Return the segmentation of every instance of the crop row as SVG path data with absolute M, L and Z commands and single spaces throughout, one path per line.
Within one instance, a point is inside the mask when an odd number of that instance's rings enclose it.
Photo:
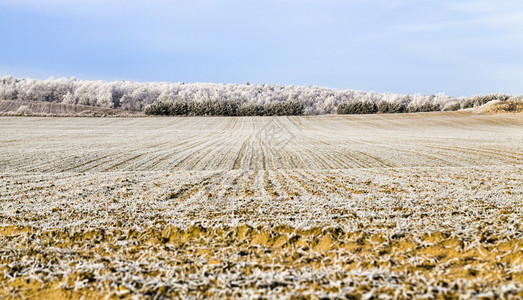
M 238 171 L 131 172 L 33 174 L 1 174 L 0 201 L 3 208 L 0 231 L 0 262 L 4 278 L 0 283 L 0 290 L 11 296 L 30 296 L 33 286 L 65 295 L 113 295 L 231 297 L 308 295 L 338 297 L 377 294 L 403 298 L 428 296 L 471 297 L 481 295 L 520 297 L 522 292 L 523 228 L 522 189 L 523 169 L 500 167 L 469 167 L 445 169 L 426 168 L 311 171 L 306 170 Z

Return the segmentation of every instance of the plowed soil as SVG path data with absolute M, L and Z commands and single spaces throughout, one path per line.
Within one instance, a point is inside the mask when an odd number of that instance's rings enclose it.
M 393 115 L 289 117 L 74 118 L 0 117 L 0 294 L 7 298 L 162 298 L 166 297 L 227 298 L 374 298 L 395 299 L 418 298 L 495 298 L 518 299 L 523 298 L 523 114 L 476 115 L 468 111 Z

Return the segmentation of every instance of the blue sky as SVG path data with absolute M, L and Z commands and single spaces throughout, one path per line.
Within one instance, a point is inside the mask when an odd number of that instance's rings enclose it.
M 313 1 L 306 0 L 216 1 L 189 0 L 185 1 L 151 0 L 147 1 L 87 0 L 0 0 L 0 74 L 44 79 L 50 76 L 97 80 L 169 81 L 174 82 L 265 83 L 325 86 L 333 88 L 383 92 L 431 94 L 441 92 L 456 96 L 495 93 L 523 94 L 523 1 L 456 0 L 452 1 L 379 0 Z

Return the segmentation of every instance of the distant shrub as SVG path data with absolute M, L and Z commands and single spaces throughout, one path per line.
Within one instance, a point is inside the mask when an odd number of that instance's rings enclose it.
M 238 115 L 241 116 L 262 116 L 264 113 L 264 107 L 263 105 L 251 104 L 245 104 L 241 106 L 240 106 L 238 110 Z
M 157 101 L 150 105 L 145 108 L 144 113 L 147 115 L 170 115 L 171 113 L 172 107 L 172 103 Z
M 378 102 L 376 106 L 377 108 L 377 112 L 382 113 L 402 113 L 406 111 L 406 105 L 400 102 L 393 102 L 387 101 L 381 100 L 383 101 Z
M 475 111 L 479 113 L 519 113 L 523 112 L 523 96 L 515 96 L 505 101 L 499 100 L 491 101 L 486 105 L 476 108 Z
M 485 104 L 493 100 L 507 101 L 507 100 L 511 98 L 511 96 L 502 94 L 491 94 L 482 96 L 481 95 L 477 96 L 467 99 L 463 100 L 460 104 L 460 108 L 463 109 L 477 107 Z
M 503 103 L 505 106 L 504 108 L 502 104 L 502 109 L 504 109 L 504 111 L 509 112 L 519 113 L 523 112 L 523 96 L 515 96 L 517 97 L 512 97 L 508 100 Z
M 288 101 L 284 102 L 269 103 L 263 107 L 263 115 L 268 116 L 275 116 L 296 115 L 303 115 L 303 111 L 304 111 L 302 102 L 297 101 Z
M 169 115 L 187 115 L 189 111 L 189 107 L 188 103 L 184 102 L 175 102 L 173 103 L 169 103 L 170 105 Z
M 456 111 L 460 109 L 461 107 L 461 106 L 460 102 L 455 102 L 457 103 L 452 103 L 445 106 L 443 110 L 448 111 Z
M 185 102 L 179 101 L 175 102 L 161 101 L 156 101 L 145 108 L 144 113 L 147 115 L 168 115 L 191 116 L 279 116 L 300 115 L 304 115 L 304 106 L 302 102 L 298 101 L 285 101 L 268 103 L 264 105 L 248 103 L 240 103 L 235 101 L 225 100 L 207 100 L 201 102 L 191 101 Z M 386 113 L 408 113 L 442 111 L 440 110 L 450 111 L 481 106 L 493 100 L 499 100 L 506 103 L 512 96 L 492 94 L 491 95 L 477 96 L 447 105 L 443 108 L 442 104 L 436 103 L 429 97 L 430 100 L 420 104 L 415 104 L 403 101 L 388 101 L 382 100 L 377 103 L 370 101 L 359 101 L 345 102 L 338 105 L 336 109 L 337 114 L 363 114 Z
M 382 100 L 376 104 L 370 101 L 358 102 L 359 101 L 353 102 L 341 103 L 337 108 L 337 114 L 363 114 L 386 113 L 413 113 L 418 112 L 441 111 L 442 109 L 442 105 L 429 101 L 419 105 L 415 105 L 411 103 L 407 104 L 404 102 L 398 102 L 386 101 Z
M 238 113 L 238 109 L 240 105 L 238 102 L 220 100 L 213 103 L 211 103 L 211 107 L 213 107 L 213 112 L 212 110 L 211 115 L 220 116 L 236 116 Z
M 373 114 L 377 112 L 377 105 L 370 101 L 356 101 L 354 102 L 350 102 L 342 103 L 338 105 L 336 110 L 337 114 Z
M 420 105 L 409 105 L 405 111 L 409 113 L 424 112 L 441 111 L 442 109 L 441 105 L 436 103 L 428 102 L 427 102 Z
M 146 107 L 144 111 L 145 115 L 172 115 L 195 116 L 276 116 L 303 115 L 304 111 L 303 104 L 298 101 L 290 101 L 271 103 L 265 105 L 247 104 L 241 104 L 235 101 L 215 100 L 217 101 L 209 100 L 201 102 L 173 102 L 157 101 Z

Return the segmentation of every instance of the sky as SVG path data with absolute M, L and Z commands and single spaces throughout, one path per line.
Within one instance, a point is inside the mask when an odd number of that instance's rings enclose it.
M 45 79 L 51 76 L 95 80 L 239 83 L 297 85 L 407 94 L 435 94 L 441 92 L 454 96 L 467 96 L 492 93 L 523 94 L 523 1 L 448 0 L 321 0 L 241 0 L 204 1 L 200 0 L 144 0 L 0 0 L 0 76 L 9 75 Z

